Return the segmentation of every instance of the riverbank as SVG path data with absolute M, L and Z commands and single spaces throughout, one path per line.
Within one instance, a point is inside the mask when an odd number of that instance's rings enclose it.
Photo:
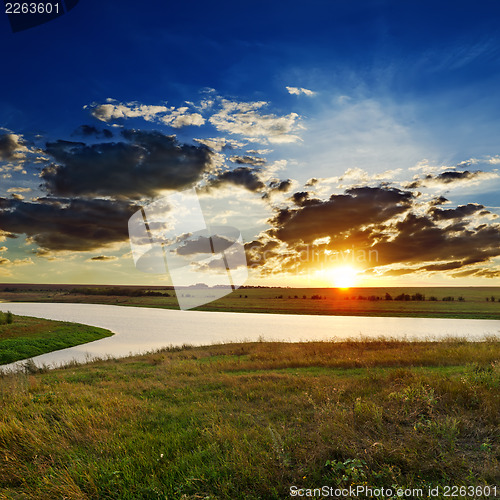
M 93 498 L 128 499 L 157 498 L 280 499 L 289 497 L 290 487 L 311 488 L 327 485 L 336 488 L 364 485 L 424 489 L 448 485 L 498 485 L 500 465 L 499 415 L 500 395 L 500 342 L 441 341 L 437 342 L 372 341 L 368 342 L 252 343 L 166 350 L 143 356 L 98 362 L 41 373 L 0 376 L 3 399 L 0 447 L 1 460 L 0 491 L 1 498 Z
M 114 334 L 108 330 L 76 323 L 57 321 L 18 315 L 11 315 L 11 321 L 0 325 L 0 365 L 24 359 L 102 339 Z

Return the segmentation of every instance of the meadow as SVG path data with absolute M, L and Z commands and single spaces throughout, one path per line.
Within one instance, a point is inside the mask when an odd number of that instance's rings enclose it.
M 198 310 L 239 312 L 368 316 L 464 318 L 477 319 L 500 319 L 500 287 L 414 287 L 352 288 L 347 290 L 331 288 L 263 288 L 243 287 L 219 299 L 198 308 Z M 175 292 L 172 288 L 158 287 L 128 287 L 56 285 L 0 285 L 0 300 L 9 301 L 34 301 L 98 303 L 116 305 L 165 308 L 178 309 Z M 399 296 L 407 296 L 410 300 L 395 300 Z M 422 295 L 426 300 L 411 300 Z M 189 294 L 189 288 L 180 292 Z M 393 300 L 386 300 L 387 293 Z
M 6 321 L 8 314 L 0 313 L 0 365 L 32 357 L 52 351 L 66 348 L 104 338 L 113 335 L 110 331 L 103 329 L 80 324 L 58 321 L 54 321 L 24 316 L 10 315 L 11 322 Z
M 0 449 L 0 498 L 11 499 L 247 499 L 288 499 L 292 485 L 298 488 L 377 486 L 428 491 L 428 487 L 498 485 L 500 478 L 500 340 L 472 343 L 460 340 L 415 343 L 382 340 L 361 342 L 254 343 L 172 348 L 141 356 L 102 361 L 43 372 L 28 364 L 25 372 L 1 376 Z

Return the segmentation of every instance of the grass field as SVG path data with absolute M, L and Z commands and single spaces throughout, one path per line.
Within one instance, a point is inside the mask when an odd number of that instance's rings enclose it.
M 49 352 L 93 341 L 112 335 L 110 331 L 103 329 L 80 324 L 42 319 L 30 317 L 14 315 L 12 324 L 0 324 L 0 365 L 32 357 Z
M 237 290 L 226 296 L 197 309 L 199 310 L 216 311 L 299 314 L 419 317 L 463 318 L 482 319 L 500 319 L 500 287 L 407 287 L 403 288 L 355 288 L 347 290 L 318 288 L 314 289 L 296 288 L 245 288 Z M 17 301 L 80 302 L 149 307 L 178 308 L 174 290 L 157 287 L 122 287 L 123 290 L 153 290 L 162 292 L 170 296 L 155 296 L 93 295 L 70 292 L 75 286 L 55 285 L 0 285 L 0 300 Z M 384 300 L 387 292 L 394 298 L 403 293 L 411 296 L 419 293 L 425 295 L 426 301 L 412 301 Z M 448 297 L 453 297 L 455 301 L 442 301 Z M 111 287 L 99 286 L 104 292 Z M 433 296 L 438 300 L 428 300 Z M 368 300 L 377 297 L 381 300 Z M 311 299 L 315 296 L 322 299 Z
M 1 376 L 2 410 L 0 414 L 0 498 L 11 499 L 268 499 L 289 498 L 291 485 L 303 488 L 323 487 L 376 486 L 426 489 L 439 485 L 498 485 L 500 480 L 500 341 L 475 343 L 455 340 L 436 343 L 393 341 L 288 344 L 284 343 L 235 344 L 170 350 L 118 360 L 103 361 L 42 373 Z

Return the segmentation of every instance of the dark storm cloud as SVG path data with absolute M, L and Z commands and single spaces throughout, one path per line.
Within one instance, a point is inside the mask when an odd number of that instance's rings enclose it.
M 123 201 L 67 199 L 53 199 L 45 198 L 39 199 L 35 202 L 26 202 L 12 199 L 0 198 L 0 229 L 10 233 L 25 234 L 43 249 L 55 251 L 67 250 L 80 251 L 93 250 L 108 244 L 128 240 L 128 231 L 127 222 L 130 216 L 139 208 L 132 203 Z
M 89 261 L 111 261 L 116 260 L 119 258 L 115 256 L 98 255 L 100 256 L 96 256 L 89 259 Z
M 293 203 L 299 207 L 303 207 L 309 205 L 316 205 L 324 203 L 316 198 L 309 199 L 310 193 L 306 191 L 300 191 L 302 192 L 297 192 L 293 194 L 290 198 Z
M 113 133 L 107 129 L 103 129 L 101 130 L 94 126 L 90 125 L 82 125 L 76 129 L 73 135 L 79 135 L 85 137 L 92 137 L 90 136 L 98 137 L 102 137 L 106 139 L 110 139 L 113 137 Z
M 342 234 L 361 226 L 382 223 L 408 210 L 414 197 L 411 193 L 392 188 L 383 188 L 361 187 L 347 190 L 345 194 L 331 196 L 329 200 L 322 202 L 316 200 L 312 203 L 306 203 L 308 197 L 300 195 L 301 208 L 281 210 L 271 222 L 275 228 L 272 234 L 279 239 L 286 242 L 301 241 L 308 243 L 325 236 Z
M 162 189 L 179 189 L 190 186 L 198 180 L 202 172 L 208 169 L 211 163 L 211 151 L 206 147 L 179 144 L 174 137 L 165 135 L 159 132 L 151 132 L 128 130 L 121 133 L 125 141 L 117 142 L 106 142 L 89 145 L 78 142 L 59 141 L 47 144 L 46 151 L 55 161 L 49 166 L 43 169 L 41 176 L 44 182 L 44 186 L 50 194 L 57 196 L 98 196 L 125 197 L 137 199 L 144 197 L 152 197 Z
M 270 191 L 285 192 L 289 191 L 292 185 L 292 180 L 290 179 L 286 179 L 288 180 L 281 180 L 271 181 L 269 184 Z
M 430 205 L 433 206 L 439 206 L 448 203 L 449 200 L 442 196 L 439 196 L 430 201 Z
M 500 226 L 496 224 L 488 225 L 482 225 L 469 229 L 463 224 L 440 227 L 430 217 L 417 215 L 410 213 L 403 220 L 391 225 L 392 232 L 395 236 L 388 235 L 379 239 L 372 247 L 380 257 L 380 265 L 398 263 L 418 263 L 428 261 L 439 261 L 462 260 L 464 265 L 468 265 L 474 262 L 485 262 L 492 258 L 500 255 Z
M 482 205 L 470 203 L 468 204 L 459 206 L 453 209 L 448 209 L 432 208 L 431 213 L 432 217 L 436 220 L 440 220 L 461 219 L 477 214 L 479 211 L 479 215 L 486 215 L 491 213 L 483 209 L 486 208 Z
M 249 167 L 239 167 L 232 170 L 224 171 L 211 181 L 211 186 L 216 187 L 228 183 L 246 188 L 247 189 L 252 192 L 261 191 L 265 188 L 265 184 L 259 179 L 258 171 Z
M 256 166 L 261 166 L 265 165 L 266 161 L 264 158 L 244 155 L 246 156 L 234 156 L 230 158 L 230 161 L 234 163 L 241 164 L 246 164 Z
M 311 178 L 306 182 L 305 187 L 311 187 L 317 184 L 320 181 L 316 178 Z
M 470 179 L 478 176 L 484 172 L 479 171 L 475 172 L 465 171 L 446 171 L 434 177 L 429 175 L 425 177 L 427 179 L 434 178 L 434 180 L 439 181 L 445 184 L 454 182 L 465 179 Z
M 438 264 L 433 264 L 421 267 L 417 270 L 422 271 L 432 271 L 430 272 L 439 271 L 445 271 L 457 269 L 462 267 L 465 264 L 461 261 L 455 261 L 446 263 Z
M 413 181 L 405 186 L 406 189 L 413 189 L 424 186 L 440 184 L 446 185 L 466 181 L 479 180 L 497 177 L 497 175 L 491 173 L 478 170 L 479 171 L 454 171 L 446 171 L 437 175 L 427 174 L 424 178 Z
M 17 136 L 13 134 L 9 133 L 0 133 L 0 160 L 9 161 L 16 158 L 15 151 L 19 149 L 22 145 L 19 141 Z

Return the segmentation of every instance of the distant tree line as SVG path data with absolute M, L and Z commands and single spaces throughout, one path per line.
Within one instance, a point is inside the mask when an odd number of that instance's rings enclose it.
M 438 298 L 434 296 L 431 296 L 427 299 L 425 295 L 426 294 L 416 293 L 412 295 L 406 293 L 402 293 L 398 295 L 393 298 L 390 293 L 386 293 L 383 300 L 390 301 L 427 301 L 425 300 L 434 301 L 438 301 Z M 368 300 L 372 301 L 381 300 L 383 299 L 379 296 L 372 296 L 374 295 L 366 297 L 364 296 L 353 297 L 352 300 Z M 451 296 L 447 296 L 440 299 L 443 301 L 454 301 L 455 297 Z M 465 302 L 465 298 L 462 296 L 460 296 L 456 299 L 461 302 Z
M 442 301 L 449 302 L 457 300 L 459 302 L 465 302 L 465 298 L 462 296 L 458 296 L 455 300 L 455 296 L 446 296 L 439 299 L 435 296 L 426 297 L 425 294 L 417 293 L 411 295 L 406 293 L 402 293 L 394 297 L 387 293 L 383 296 L 372 295 L 366 296 L 361 295 L 349 297 L 345 295 L 344 300 L 375 301 L 432 301 Z M 330 297 L 317 294 L 310 295 L 312 296 L 303 295 L 300 297 L 297 295 L 294 296 L 288 295 L 288 299 L 299 299 L 326 300 Z M 276 295 L 274 299 L 284 299 L 285 295 Z M 495 302 L 495 297 L 486 298 L 487 301 Z M 239 295 L 239 298 L 248 298 L 248 295 Z M 500 304 L 500 299 L 497 300 Z
M 138 297 L 170 297 L 170 294 L 165 292 L 148 290 L 146 289 L 134 289 L 117 287 L 115 288 L 89 288 L 75 288 L 71 289 L 69 293 L 73 294 L 94 295 L 119 296 Z

